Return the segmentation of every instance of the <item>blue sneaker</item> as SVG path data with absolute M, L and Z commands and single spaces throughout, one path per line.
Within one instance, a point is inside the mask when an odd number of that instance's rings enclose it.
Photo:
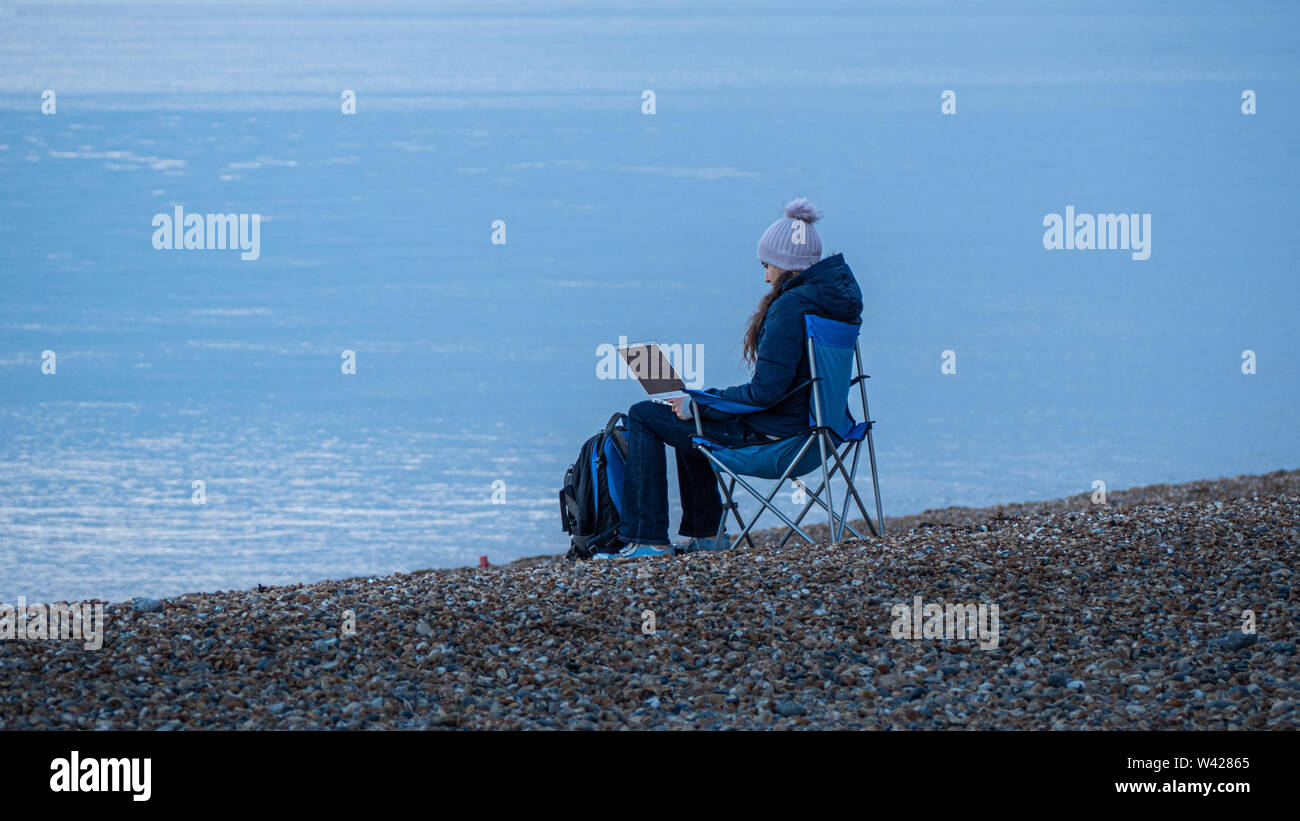
M 697 552 L 716 552 L 730 549 L 731 545 L 730 538 L 725 532 L 720 538 L 714 537 L 693 537 L 684 544 L 675 546 L 675 550 L 680 554 L 687 554 Z
M 626 544 L 618 553 L 598 553 L 593 556 L 594 559 L 604 559 L 608 560 L 666 556 L 674 555 L 673 547 L 659 548 L 649 544 L 635 543 Z

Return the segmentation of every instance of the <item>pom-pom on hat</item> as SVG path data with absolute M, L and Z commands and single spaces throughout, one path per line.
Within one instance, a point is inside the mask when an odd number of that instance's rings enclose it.
M 821 216 L 815 205 L 804 196 L 790 201 L 784 207 L 784 217 L 772 223 L 758 242 L 758 259 L 762 262 L 786 270 L 801 271 L 820 261 L 822 253 L 821 241 L 813 225 Z

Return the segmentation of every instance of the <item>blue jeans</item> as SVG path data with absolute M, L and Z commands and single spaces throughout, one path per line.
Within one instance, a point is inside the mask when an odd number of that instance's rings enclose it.
M 707 458 L 694 447 L 690 437 L 696 435 L 695 421 L 679 419 L 669 405 L 644 400 L 628 410 L 628 456 L 622 496 L 622 506 L 619 536 L 625 543 L 669 544 L 668 529 L 669 522 L 666 455 L 665 445 L 673 446 L 676 453 L 680 497 L 683 511 L 679 534 L 688 537 L 711 537 L 715 535 L 723 512 L 716 479 Z M 720 444 L 734 446 L 759 443 L 762 439 L 738 417 L 719 421 L 704 421 L 703 426 L 705 437 Z

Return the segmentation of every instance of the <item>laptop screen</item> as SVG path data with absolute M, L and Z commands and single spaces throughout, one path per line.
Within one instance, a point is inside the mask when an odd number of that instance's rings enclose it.
M 639 382 L 649 395 L 653 396 L 682 390 L 686 387 L 660 346 L 654 341 L 644 343 L 635 343 L 619 349 L 620 354 L 627 364 L 629 371 Z

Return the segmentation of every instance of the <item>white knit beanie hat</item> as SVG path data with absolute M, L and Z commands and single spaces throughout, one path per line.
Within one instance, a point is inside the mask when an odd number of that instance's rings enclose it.
M 813 225 L 821 216 L 815 205 L 806 198 L 802 197 L 789 201 L 784 208 L 785 217 L 774 222 L 764 233 L 758 243 L 758 259 L 762 262 L 786 270 L 801 271 L 820 261 L 822 253 L 821 241 Z

